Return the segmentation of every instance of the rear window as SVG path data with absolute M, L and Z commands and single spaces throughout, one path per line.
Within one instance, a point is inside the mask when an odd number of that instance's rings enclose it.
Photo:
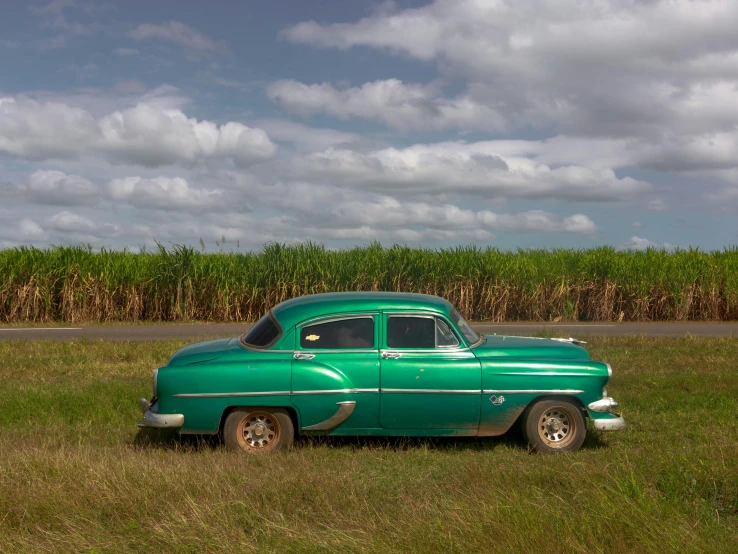
M 267 348 L 276 342 L 283 331 L 270 312 L 265 315 L 246 333 L 242 336 L 241 341 L 247 346 L 255 348 Z

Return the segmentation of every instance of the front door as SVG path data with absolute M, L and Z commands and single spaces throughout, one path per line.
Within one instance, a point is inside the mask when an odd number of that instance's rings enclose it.
M 376 428 L 378 423 L 379 356 L 378 351 L 379 334 L 377 328 L 378 313 L 362 313 L 358 314 L 321 318 L 298 325 L 292 370 L 291 398 L 293 404 L 300 414 L 301 428 L 307 431 L 318 429 L 322 432 L 350 434 L 350 429 Z M 344 411 L 339 411 L 341 405 L 353 403 Z M 341 412 L 349 415 L 345 420 L 340 417 Z
M 481 365 L 473 353 L 454 332 L 445 318 L 423 314 L 402 314 L 384 313 L 380 367 L 380 426 L 389 429 L 431 429 L 464 430 L 473 435 L 478 430 L 481 399 Z

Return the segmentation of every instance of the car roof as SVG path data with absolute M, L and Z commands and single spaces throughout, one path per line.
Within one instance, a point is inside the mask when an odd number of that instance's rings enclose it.
M 283 302 L 274 307 L 272 311 L 274 315 L 284 328 L 288 328 L 305 320 L 323 315 L 328 315 L 382 310 L 411 311 L 430 311 L 449 315 L 453 307 L 448 301 L 437 296 L 413 293 L 387 292 L 371 292 L 348 292 L 313 294 L 294 298 Z

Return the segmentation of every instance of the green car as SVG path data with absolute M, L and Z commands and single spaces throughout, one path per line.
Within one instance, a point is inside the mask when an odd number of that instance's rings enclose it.
M 477 334 L 448 301 L 431 295 L 375 292 L 349 292 L 311 295 L 288 300 L 273 308 L 241 337 L 193 344 L 178 350 L 164 367 L 153 370 L 153 398 L 140 400 L 144 418 L 139 427 L 169 428 L 190 434 L 222 434 L 225 445 L 239 452 L 256 453 L 290 448 L 296 434 L 390 436 L 500 436 L 518 421 L 531 448 L 544 453 L 578 450 L 587 435 L 586 417 L 600 431 L 624 430 L 625 422 L 616 412 L 618 404 L 603 390 L 612 374 L 609 364 L 593 361 L 577 341 Z

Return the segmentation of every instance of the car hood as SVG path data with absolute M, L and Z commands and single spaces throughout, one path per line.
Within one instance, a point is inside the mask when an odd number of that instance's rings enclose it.
M 523 337 L 499 335 L 484 335 L 485 341 L 478 346 L 474 347 L 474 351 L 477 357 L 504 357 L 560 359 L 590 359 L 589 353 L 583 348 L 578 345 L 553 339 L 529 337 Z
M 235 347 L 238 348 L 238 339 L 222 339 L 196 343 L 186 346 L 175 352 L 168 362 L 167 366 L 181 366 L 214 360 L 221 357 Z

